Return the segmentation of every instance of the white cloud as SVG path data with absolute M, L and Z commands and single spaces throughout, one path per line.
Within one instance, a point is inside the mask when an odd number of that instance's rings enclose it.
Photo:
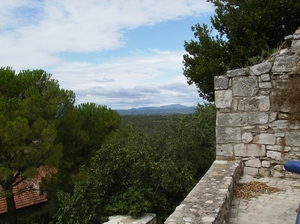
M 56 52 L 94 52 L 118 48 L 125 44 L 124 34 L 127 30 L 134 29 L 141 26 L 150 26 L 163 21 L 178 19 L 183 17 L 207 13 L 212 11 L 211 4 L 197 0 L 190 1 L 182 0 L 146 0 L 142 1 L 138 0 L 86 0 L 82 1 L 64 0 L 26 1 L 21 0 L 17 1 L 0 1 L 1 15 L 0 31 L 1 51 L 2 64 L 9 65 L 16 67 L 39 67 L 52 66 L 62 62 L 60 58 L 53 56 Z
M 41 1 L 27 0 L 0 1 L 0 66 L 12 66 L 15 70 L 43 68 L 52 73 L 54 78 L 58 79 L 63 88 L 72 89 L 76 92 L 79 102 L 92 101 L 102 101 L 109 105 L 120 105 L 125 102 L 135 104 L 157 103 L 157 97 L 163 102 L 163 97 L 182 97 L 197 93 L 195 87 L 182 87 L 182 83 L 187 83 L 182 75 L 182 56 L 184 52 L 164 51 L 157 49 L 151 49 L 147 52 L 139 49 L 132 51 L 130 56 L 114 58 L 105 62 L 75 61 L 66 61 L 58 55 L 62 52 L 78 53 L 97 52 L 103 52 L 119 48 L 126 45 L 126 33 L 139 27 L 146 26 L 152 26 L 162 22 L 181 19 L 185 17 L 204 15 L 213 11 L 212 5 L 204 0 L 84 0 L 80 1 L 68 0 L 47 0 Z M 174 85 L 173 89 L 178 88 L 188 94 L 178 94 L 175 92 L 162 87 L 170 83 Z M 124 98 L 120 96 L 135 96 L 135 98 Z

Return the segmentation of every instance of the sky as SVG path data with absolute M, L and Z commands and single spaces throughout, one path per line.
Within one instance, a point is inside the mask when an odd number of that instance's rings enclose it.
M 16 72 L 27 69 L 43 69 L 59 82 L 61 88 L 72 90 L 76 93 L 76 104 L 92 102 L 114 109 L 126 109 L 150 106 L 159 106 L 173 104 L 181 104 L 187 106 L 195 106 L 203 101 L 199 96 L 198 90 L 195 85 L 188 85 L 187 80 L 183 73 L 183 55 L 187 53 L 184 48 L 184 41 L 195 39 L 190 27 L 196 24 L 210 24 L 210 18 L 214 13 L 213 5 L 205 0 L 0 0 L 0 67 L 12 67 Z

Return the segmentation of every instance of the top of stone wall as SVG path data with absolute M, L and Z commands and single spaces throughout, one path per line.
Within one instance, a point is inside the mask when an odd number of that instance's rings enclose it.
M 297 64 L 300 54 L 300 26 L 293 35 L 289 35 L 284 38 L 284 42 L 279 50 L 273 54 L 265 61 L 259 64 L 254 65 L 248 68 L 241 68 L 227 71 L 226 76 L 228 78 L 232 77 L 236 77 L 249 75 L 253 75 L 255 76 L 269 73 L 270 71 L 274 74 L 278 74 L 287 73 L 293 72 L 300 64 Z M 228 87 L 225 80 L 223 76 L 215 76 L 215 90 L 223 89 L 227 89 Z

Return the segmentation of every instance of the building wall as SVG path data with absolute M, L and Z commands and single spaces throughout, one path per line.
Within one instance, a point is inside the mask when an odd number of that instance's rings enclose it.
M 285 37 L 285 48 L 279 50 L 275 53 L 266 61 L 248 68 L 244 68 L 228 71 L 225 76 L 219 76 L 215 77 L 215 103 L 217 108 L 216 133 L 216 138 L 217 142 L 216 151 L 217 159 L 242 159 L 244 163 L 244 173 L 252 175 L 270 175 L 278 177 L 294 175 L 283 170 L 283 164 L 288 160 L 299 160 L 300 154 L 300 124 L 296 123 L 290 124 L 287 119 L 289 108 L 283 103 L 279 105 L 276 100 L 278 89 L 284 88 L 290 74 L 300 67 L 300 28 L 294 34 Z

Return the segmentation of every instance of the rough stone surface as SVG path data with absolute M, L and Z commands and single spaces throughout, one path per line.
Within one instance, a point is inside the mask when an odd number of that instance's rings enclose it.
M 232 99 L 232 90 L 218 90 L 220 91 L 215 91 L 215 103 L 218 108 L 229 108 L 231 107 Z
M 271 164 L 270 161 L 264 161 L 266 160 L 262 161 L 262 167 L 266 167 L 266 168 L 270 167 Z
M 148 213 L 138 218 L 133 218 L 130 216 L 111 216 L 109 217 L 109 221 L 104 223 L 105 224 L 156 224 L 156 215 L 152 213 Z
M 258 64 L 251 67 L 250 68 L 250 74 L 253 75 L 260 75 L 266 73 L 267 73 L 271 70 L 272 66 L 272 63 L 268 62 L 264 62 L 259 64 Z
M 244 76 L 242 77 L 234 77 L 233 80 L 232 88 L 233 90 L 233 96 L 255 96 L 258 90 L 258 81 L 256 77 L 252 76 Z
M 244 126 L 247 124 L 248 118 L 248 114 L 246 113 L 222 113 L 224 114 L 220 114 L 217 118 L 217 125 L 222 126 Z
M 243 164 L 241 160 L 216 160 L 199 182 L 175 210 L 166 220 L 164 224 L 184 224 L 188 223 L 207 224 L 222 224 L 227 217 L 230 207 L 231 201 L 233 197 L 233 189 L 238 181 L 243 168 Z
M 219 156 L 223 156 L 232 157 L 233 155 L 233 145 L 231 144 L 217 144 L 216 149 L 216 155 Z
M 225 76 L 215 76 L 214 79 L 214 88 L 217 90 L 227 90 L 229 86 L 229 79 Z
M 269 144 L 274 145 L 275 143 L 275 135 L 273 134 L 265 133 L 261 133 L 261 134 L 254 136 L 253 141 L 254 143 L 263 144 Z
M 253 158 L 255 159 L 251 159 L 245 162 L 245 166 L 248 167 L 254 167 L 258 168 L 261 167 L 261 162 L 259 158 Z
M 269 117 L 268 113 L 262 112 L 258 112 L 256 113 L 249 113 L 249 121 L 251 125 L 260 124 L 266 124 L 268 122 L 269 118 Z
M 300 146 L 300 132 L 286 132 L 285 144 L 291 146 Z
M 297 56 L 293 55 L 292 56 L 284 55 L 285 56 L 280 56 L 276 57 L 276 58 L 273 65 L 272 70 L 271 70 L 273 74 L 287 73 L 290 72 L 294 71 L 296 69 L 297 61 Z M 296 49 L 297 47 L 298 46 L 293 47 Z
M 233 77 L 240 76 L 244 76 L 248 74 L 248 69 L 244 68 L 239 68 L 241 69 L 238 69 L 227 71 L 227 77 Z
M 219 143 L 223 143 L 236 142 L 240 142 L 241 140 L 241 128 L 222 127 L 219 127 L 216 129 L 217 141 Z
M 253 140 L 253 136 L 251 132 L 246 132 L 242 134 L 242 141 L 245 143 L 249 143 Z
M 253 176 L 259 173 L 259 172 L 258 168 L 248 167 L 244 167 L 244 175 L 252 175 Z
M 270 109 L 270 100 L 268 96 L 257 96 L 255 97 L 251 97 L 243 98 L 240 102 L 238 106 L 238 110 L 241 111 L 269 111 Z
M 272 158 L 270 159 L 278 160 L 278 161 L 282 160 L 282 153 L 275 151 L 267 151 L 267 157 Z
M 266 155 L 266 151 L 265 148 L 261 147 L 260 145 L 254 144 L 235 144 L 234 147 L 234 155 L 238 157 L 250 157 L 248 156 L 259 157 L 264 156 Z

